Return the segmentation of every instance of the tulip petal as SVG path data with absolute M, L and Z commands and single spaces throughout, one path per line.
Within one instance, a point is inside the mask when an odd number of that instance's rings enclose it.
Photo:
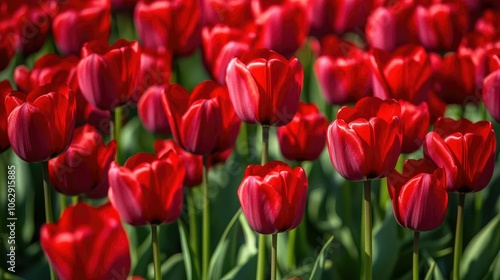
M 249 70 L 246 67 L 239 59 L 235 58 L 230 63 L 227 69 L 226 82 L 229 91 L 229 96 L 236 112 L 242 121 L 255 124 L 258 123 L 257 114 L 261 109 L 257 106 L 262 103 L 260 101 L 260 89 Z

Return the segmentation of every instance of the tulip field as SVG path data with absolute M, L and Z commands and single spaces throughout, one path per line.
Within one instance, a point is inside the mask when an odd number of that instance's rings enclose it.
M 373 279 L 500 280 L 500 163 L 497 137 L 500 133 L 500 0 L 227 0 L 1 0 L 0 13 L 0 280 L 95 280 L 184 279 L 188 280 Z

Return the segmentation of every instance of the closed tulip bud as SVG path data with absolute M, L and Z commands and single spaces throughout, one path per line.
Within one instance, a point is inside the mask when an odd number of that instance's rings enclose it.
M 5 99 L 12 91 L 12 87 L 7 79 L 0 82 L 0 139 L 0 153 L 1 153 L 10 147 L 10 144 L 8 136 L 8 124 L 7 119 L 8 115 L 6 114 Z
M 403 227 L 417 231 L 430 231 L 440 226 L 443 222 L 446 215 L 448 200 L 448 194 L 446 191 L 446 179 L 443 169 L 435 167 L 431 161 L 426 159 L 414 160 L 411 159 L 404 162 L 403 174 L 400 174 L 396 171 L 391 172 L 387 178 L 388 188 L 393 207 L 394 215 L 398 223 Z
M 141 226 L 149 224 L 156 225 L 172 222 L 179 218 L 182 211 L 183 195 L 183 182 L 185 174 L 185 168 L 181 158 L 175 152 L 171 151 L 165 154 L 160 158 L 147 153 L 138 153 L 127 160 L 124 166 L 118 166 L 115 161 L 112 163 L 108 174 L 109 178 L 109 191 L 108 196 L 112 204 L 118 211 L 123 219 L 128 223 L 135 226 Z
M 332 26 L 336 34 L 342 34 L 352 30 L 360 29 L 363 30 L 368 16 L 373 7 L 372 1 L 356 0 L 333 0 L 333 17 Z
M 292 120 L 298 108 L 303 80 L 303 69 L 301 64 L 297 58 L 293 57 L 289 60 L 275 52 L 266 49 L 262 49 L 243 56 L 241 59 L 235 58 L 231 61 L 227 69 L 226 82 L 231 100 L 235 111 L 242 121 L 252 124 L 270 125 L 281 126 L 287 124 Z
M 168 87 L 162 95 L 162 101 L 163 107 L 167 116 L 172 133 L 177 143 L 184 149 L 192 153 L 200 155 L 208 155 L 224 151 L 233 146 L 236 140 L 241 124 L 230 101 L 226 87 L 211 81 L 204 81 L 194 89 L 192 94 L 189 94 L 182 86 L 175 84 Z
M 316 160 L 324 149 L 326 137 L 326 132 L 328 124 L 324 115 L 320 113 L 317 107 L 314 103 L 308 104 L 301 102 L 298 111 L 290 123 L 284 126 L 278 128 L 277 133 L 281 151 L 284 157 L 289 160 L 302 161 L 311 161 Z
M 403 153 L 410 153 L 414 152 L 419 149 L 422 145 L 426 134 L 430 124 L 430 115 L 429 108 L 426 102 L 420 103 L 419 105 L 415 105 L 409 102 L 403 100 L 399 100 L 399 104 L 401 107 L 401 119 L 403 134 L 403 139 L 401 151 Z
M 204 26 L 210 26 L 218 24 L 222 24 L 230 26 L 240 26 L 244 25 L 249 22 L 253 21 L 253 17 L 251 5 L 252 0 L 201 0 L 203 4 L 202 14 Z
M 172 72 L 172 54 L 163 50 L 158 51 L 150 49 L 141 49 L 141 55 L 140 70 L 137 77 L 138 80 L 136 90 L 132 96 L 130 102 L 137 103 L 147 89 L 152 86 L 159 85 L 163 85 L 169 83 Z
M 139 101 L 138 106 L 138 114 L 141 121 L 145 128 L 154 133 L 166 134 L 166 135 L 171 133 L 169 124 L 168 120 L 165 116 L 165 112 L 161 103 L 162 97 L 162 93 L 169 85 L 165 85 L 163 86 L 152 86 L 146 90 Z
M 498 122 L 500 122 L 500 69 L 495 71 L 486 77 L 483 82 L 482 95 L 484 102 L 484 104 L 492 117 Z
M 79 55 L 81 49 L 86 42 L 96 40 L 102 38 L 108 39 L 110 33 L 111 23 L 111 5 L 110 0 L 92 0 L 88 1 L 76 0 L 72 0 L 59 4 L 59 10 L 52 23 L 52 28 L 54 36 L 54 40 L 58 48 L 62 53 L 67 54 Z
M 297 227 L 302 220 L 304 214 L 308 187 L 308 183 L 305 172 L 300 166 L 293 169 L 285 163 L 278 161 L 272 161 L 263 166 L 259 165 L 249 165 L 245 171 L 244 177 L 238 189 L 238 196 L 242 210 L 250 226 L 257 232 L 261 234 L 271 234 L 288 231 Z
M 169 139 L 170 140 L 156 140 L 154 144 L 155 154 L 160 158 L 167 153 L 172 150 L 180 156 L 182 160 L 186 170 L 184 179 L 183 184 L 186 187 L 192 187 L 199 186 L 202 182 L 202 156 L 196 155 L 185 151 L 178 145 L 173 140 Z
M 49 160 L 49 178 L 54 188 L 65 195 L 72 196 L 84 194 L 92 198 L 101 198 L 106 196 L 108 191 L 108 171 L 112 161 L 114 160 L 116 152 L 116 142 L 112 141 L 106 146 L 101 136 L 93 126 L 87 125 L 75 129 L 74 137 L 67 151 L 55 158 Z
M 113 45 L 109 46 L 106 41 L 94 41 L 86 43 L 82 50 L 82 58 L 78 65 L 78 81 L 82 92 L 87 101 L 98 108 L 104 110 L 111 110 L 128 102 L 136 87 L 137 74 L 140 67 L 140 51 L 138 43 L 135 41 L 128 42 L 122 39 L 118 39 Z
M 40 232 L 40 240 L 41 246 L 49 262 L 54 269 L 59 279 L 63 280 L 76 279 L 93 279 L 97 280 L 116 279 L 127 279 L 131 268 L 131 261 L 128 237 L 121 223 L 118 213 L 109 203 L 96 208 L 83 203 L 78 203 L 77 205 L 66 208 L 58 222 L 43 225 Z
M 38 162 L 45 161 L 62 153 L 66 150 L 70 143 L 72 138 L 76 119 L 76 103 L 74 95 L 67 85 L 63 85 L 55 83 L 50 83 L 36 88 L 27 95 L 16 91 L 11 92 L 5 99 L 5 105 L 8 118 L 8 132 L 9 140 L 14 151 L 22 160 L 29 162 Z
M 466 119 L 455 120 L 447 118 L 441 118 L 434 124 L 434 131 L 427 134 L 424 144 L 424 153 L 425 157 L 430 159 L 439 167 L 444 169 L 446 176 L 446 187 L 448 192 L 458 192 L 462 193 L 475 192 L 484 189 L 492 178 L 495 163 L 496 141 L 496 136 L 491 123 L 487 121 L 482 121 L 473 123 Z
M 400 155 L 402 143 L 401 108 L 397 102 L 390 99 L 384 100 L 374 97 L 365 97 L 356 103 L 355 108 L 343 107 L 338 111 L 336 120 L 329 125 L 327 133 L 327 145 L 331 161 L 336 170 L 345 178 L 349 180 L 366 180 L 384 177 L 394 168 Z
M 500 38 L 500 11 L 485 10 L 483 15 L 476 21 L 474 31 L 479 34 L 492 41 L 496 40 Z
M 15 32 L 14 26 L 11 22 L 7 20 L 7 21 L 0 22 L 0 34 L 2 34 L 0 37 L 0 71 L 4 70 L 9 64 L 11 59 L 15 53 L 15 42 L 8 36 L 4 36 L 3 34 L 11 34 Z

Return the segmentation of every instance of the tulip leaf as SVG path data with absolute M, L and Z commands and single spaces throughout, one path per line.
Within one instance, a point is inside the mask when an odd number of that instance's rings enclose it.
M 424 280 L 432 280 L 433 273 L 436 267 L 436 262 L 432 262 L 432 263 L 427 273 L 426 274 L 426 275 Z
M 500 249 L 500 225 L 500 215 L 498 215 L 486 225 L 470 242 L 463 253 L 460 265 L 460 274 L 463 279 L 482 279 L 488 272 Z
M 325 261 L 328 255 L 328 250 L 335 236 L 331 236 L 324 245 L 318 255 L 315 262 L 308 280 L 316 280 L 321 279 L 323 272 Z
M 192 280 L 192 273 L 193 269 L 191 254 L 191 250 L 188 244 L 187 238 L 186 227 L 183 222 L 179 219 L 178 222 L 178 226 L 181 242 L 181 246 L 183 254 L 183 257 L 186 275 L 186 279 L 188 280 Z
M 394 215 L 386 215 L 384 221 L 374 230 L 373 237 L 373 274 L 375 279 L 389 279 L 399 258 L 400 241 L 398 237 L 398 225 L 393 216 Z

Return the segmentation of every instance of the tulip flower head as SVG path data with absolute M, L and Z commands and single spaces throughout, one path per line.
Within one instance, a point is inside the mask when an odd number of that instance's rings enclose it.
M 10 144 L 8 136 L 8 132 L 7 119 L 8 115 L 6 114 L 5 101 L 5 97 L 11 93 L 12 91 L 12 86 L 11 86 L 9 81 L 8 80 L 4 80 L 0 82 L 0 109 L 1 107 L 0 114 L 0 153 L 4 151 L 11 146 L 10 145 Z

